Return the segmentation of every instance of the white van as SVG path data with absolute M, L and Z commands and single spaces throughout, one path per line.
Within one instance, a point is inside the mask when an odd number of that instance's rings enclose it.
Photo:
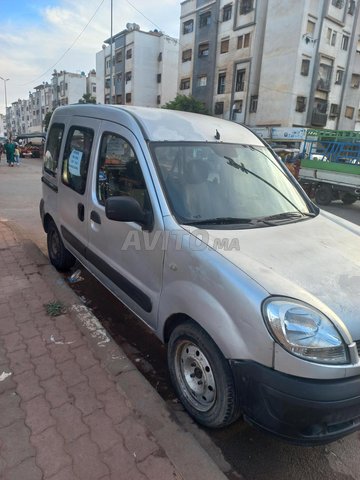
M 360 428 L 360 228 L 318 209 L 275 155 L 251 131 L 240 125 L 208 116 L 161 109 L 100 105 L 74 105 L 57 108 L 53 114 L 47 137 L 42 180 L 43 194 L 40 206 L 41 216 L 47 236 L 50 262 L 59 270 L 69 269 L 77 259 L 103 284 L 120 299 L 167 344 L 170 375 L 179 397 L 187 410 L 198 422 L 209 427 L 222 427 L 236 420 L 240 415 L 253 424 L 288 440 L 306 444 L 329 442 Z

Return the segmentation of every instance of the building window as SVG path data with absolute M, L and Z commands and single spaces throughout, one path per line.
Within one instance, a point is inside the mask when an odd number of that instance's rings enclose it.
M 186 50 L 185 49 L 182 53 L 182 61 L 183 63 L 189 61 L 191 61 L 192 57 L 192 50 L 190 49 Z
M 126 103 L 131 103 L 132 99 L 131 93 L 126 93 Z
M 232 15 L 232 6 L 230 3 L 229 5 L 225 5 L 223 8 L 223 16 L 222 21 L 224 22 L 230 20 Z
M 317 113 L 319 113 L 326 114 L 327 112 L 328 105 L 326 100 L 319 98 L 315 98 L 314 101 L 314 108 Z
M 242 113 L 243 107 L 243 100 L 235 100 L 233 106 L 233 112 L 236 113 Z
M 117 83 L 121 82 L 122 77 L 122 73 L 117 73 L 116 76 L 116 82 L 119 82 Z
M 126 72 L 125 77 L 125 81 L 126 83 L 130 82 L 132 78 L 132 74 L 130 70 L 129 72 Z
M 214 111 L 215 115 L 219 115 L 223 114 L 224 110 L 224 102 L 216 102 L 215 105 Z
M 132 49 L 128 49 L 126 52 L 126 59 L 131 59 L 132 57 Z
M 360 85 L 360 75 L 358 74 L 352 74 L 351 81 L 351 87 L 354 88 L 358 89 Z
M 301 68 L 301 75 L 306 76 L 310 75 L 309 74 L 310 60 L 308 59 L 302 59 Z
M 225 39 L 227 40 L 222 40 L 221 43 L 220 51 L 221 55 L 223 53 L 227 53 L 229 50 L 229 39 Z
M 343 35 L 341 45 L 341 49 L 346 51 L 348 50 L 349 40 L 349 36 L 345 35 Z
M 122 62 L 122 51 L 118 51 L 115 56 L 115 62 L 118 63 Z
M 306 109 L 306 97 L 301 96 L 297 96 L 296 101 L 296 106 L 295 110 L 298 112 L 304 112 Z
M 332 71 L 332 67 L 333 66 L 322 63 L 320 63 L 319 70 L 319 75 L 317 84 L 317 88 L 318 90 L 329 91 L 330 89 L 330 84 Z
M 190 78 L 184 78 L 186 79 L 182 79 L 180 83 L 180 90 L 185 90 L 190 89 Z
M 356 3 L 355 4 L 355 0 L 350 0 L 348 8 L 348 14 L 353 15 L 354 15 Z
M 338 70 L 336 71 L 335 80 L 335 84 L 340 85 L 341 85 L 343 81 L 344 71 L 342 70 Z
M 197 82 L 197 86 L 199 87 L 203 87 L 207 85 L 207 75 L 202 75 L 198 77 Z
M 258 101 L 258 95 L 254 95 L 250 97 L 250 105 L 249 112 L 251 113 L 255 113 L 257 111 Z
M 250 45 L 250 33 L 247 33 L 247 34 L 239 36 L 238 35 L 237 44 L 237 49 L 246 48 L 248 48 Z
M 187 34 L 193 32 L 194 22 L 193 20 L 189 20 L 183 23 L 183 34 Z
M 309 35 L 313 36 L 313 35 L 315 31 L 315 22 L 308 20 L 307 23 L 306 33 Z
M 336 42 L 337 32 L 333 30 L 330 28 L 327 29 L 327 34 L 326 39 L 327 43 L 331 45 L 331 46 L 335 46 L 336 44 Z
M 346 106 L 345 113 L 345 117 L 351 119 L 353 119 L 354 115 L 354 109 L 355 111 L 354 107 L 348 106 Z
M 204 43 L 199 45 L 199 57 L 209 56 L 209 43 Z
M 162 77 L 160 72 L 158 75 L 157 73 L 157 83 L 161 83 Z
M 254 8 L 254 4 L 253 0 L 241 0 L 240 7 L 240 15 L 242 15 L 250 13 Z
M 332 5 L 336 7 L 337 8 L 342 9 L 344 5 L 344 0 L 332 0 Z
M 160 105 L 161 103 L 161 96 L 159 95 L 157 95 L 157 105 Z
M 225 87 L 226 73 L 220 73 L 218 77 L 218 83 L 217 92 L 218 94 L 222 94 L 225 93 Z
M 211 21 L 211 12 L 206 12 L 202 14 L 200 14 L 199 25 L 199 27 L 202 28 L 210 25 Z
M 333 118 L 338 116 L 339 114 L 339 105 L 337 104 L 331 104 L 330 108 L 329 117 L 331 117 Z
M 235 91 L 237 92 L 244 91 L 245 83 L 245 78 L 246 70 L 244 69 L 240 69 L 242 70 L 237 70 L 236 74 Z

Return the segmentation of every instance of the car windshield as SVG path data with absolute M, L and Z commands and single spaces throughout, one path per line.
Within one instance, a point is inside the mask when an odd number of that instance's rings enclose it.
M 276 222 L 298 221 L 313 215 L 305 199 L 290 181 L 280 165 L 269 150 L 264 146 L 217 143 L 157 142 L 151 144 L 152 153 L 163 183 L 168 202 L 179 222 L 183 224 L 225 224 L 254 225 L 256 220 L 269 224 Z

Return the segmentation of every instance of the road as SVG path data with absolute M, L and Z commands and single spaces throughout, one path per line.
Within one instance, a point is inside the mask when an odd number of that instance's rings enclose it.
M 199 428 L 191 422 L 178 403 L 170 385 L 166 365 L 166 350 L 155 337 L 119 302 L 92 277 L 82 269 L 83 281 L 73 285 L 77 292 L 93 310 L 112 335 L 121 345 L 134 362 L 184 422 L 218 463 L 230 479 L 261 480 L 283 479 L 300 480 L 360 480 L 360 433 L 356 433 L 339 441 L 326 446 L 306 448 L 286 444 L 251 427 L 241 420 L 226 429 L 215 431 L 209 431 Z M 41 161 L 37 159 L 26 159 L 20 167 L 7 168 L 3 158 L 0 164 L 0 219 L 9 221 L 26 237 L 37 243 L 42 250 L 46 251 L 46 238 L 41 226 L 38 210 L 41 193 Z M 340 203 L 335 203 L 325 209 L 360 225 L 360 201 L 351 206 L 344 206 Z

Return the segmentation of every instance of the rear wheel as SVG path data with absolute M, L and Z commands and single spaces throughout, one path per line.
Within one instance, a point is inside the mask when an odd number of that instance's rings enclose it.
M 233 377 L 229 365 L 216 345 L 201 327 L 192 322 L 188 321 L 175 328 L 170 337 L 168 348 L 168 362 L 171 379 L 180 400 L 188 412 L 196 421 L 205 426 L 214 428 L 226 426 L 236 420 L 240 414 Z
M 65 248 L 58 230 L 54 222 L 51 222 L 48 227 L 47 232 L 47 241 L 48 253 L 50 261 L 55 268 L 60 271 L 67 271 L 75 264 L 76 260 L 74 256 Z
M 349 193 L 344 193 L 346 194 L 342 195 L 341 199 L 344 205 L 350 205 L 356 202 L 357 201 L 357 197 L 356 196 Z
M 315 200 L 317 204 L 322 205 L 329 205 L 331 202 L 333 198 L 333 194 L 332 187 L 329 185 L 326 184 L 319 186 L 315 193 Z

